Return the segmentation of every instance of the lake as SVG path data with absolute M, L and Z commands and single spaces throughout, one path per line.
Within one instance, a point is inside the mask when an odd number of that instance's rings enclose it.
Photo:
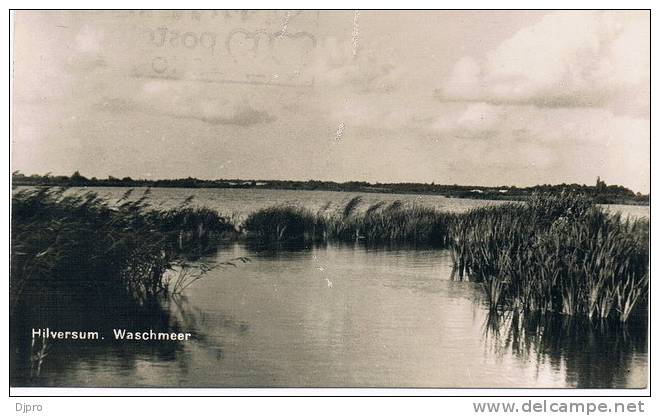
M 192 341 L 176 343 L 150 342 L 135 343 L 111 340 L 111 327 L 122 327 L 121 319 L 109 326 L 83 313 L 71 320 L 97 326 L 107 339 L 101 342 L 52 341 L 37 373 L 31 372 L 16 359 L 12 369 L 12 385 L 91 387 L 359 387 L 642 388 L 647 385 L 648 351 L 645 324 L 626 328 L 593 325 L 573 319 L 489 315 L 480 285 L 453 278 L 449 251 L 420 247 L 370 247 L 358 244 L 315 244 L 266 247 L 234 242 L 221 246 L 208 260 L 224 261 L 244 255 L 251 262 L 213 270 L 180 295 L 162 301 L 163 326 L 192 333 Z M 330 201 L 340 205 L 356 194 L 298 191 L 211 189 L 153 189 L 151 197 L 156 205 L 175 206 L 192 194 L 197 204 L 242 216 L 253 210 L 273 204 L 292 202 L 315 209 Z M 409 195 L 363 194 L 366 204 L 380 200 L 414 201 L 457 212 L 488 203 L 498 202 Z M 67 306 L 58 303 L 40 305 L 47 315 L 58 316 L 58 310 Z M 624 215 L 643 216 L 648 207 L 611 207 L 626 210 Z M 100 188 L 99 192 L 117 199 L 126 189 Z
M 380 201 L 390 202 L 399 201 L 431 207 L 450 212 L 462 212 L 481 206 L 508 203 L 503 201 L 457 198 L 451 198 L 435 195 L 393 194 L 322 191 L 296 191 L 290 190 L 209 188 L 197 189 L 171 188 L 151 188 L 149 200 L 154 207 L 171 208 L 179 206 L 189 197 L 194 197 L 190 205 L 203 206 L 215 209 L 224 214 L 242 218 L 248 214 L 259 209 L 275 205 L 288 204 L 305 207 L 313 211 L 319 210 L 329 204 L 328 209 L 343 207 L 348 201 L 357 196 L 362 198 L 362 209 Z M 603 205 L 608 211 L 620 213 L 631 218 L 650 217 L 650 206 L 630 205 Z M 85 188 L 70 188 L 73 192 L 92 191 L 114 200 L 121 198 L 128 189 L 121 187 L 89 187 Z M 142 195 L 147 188 L 135 188 L 130 198 L 136 198 Z

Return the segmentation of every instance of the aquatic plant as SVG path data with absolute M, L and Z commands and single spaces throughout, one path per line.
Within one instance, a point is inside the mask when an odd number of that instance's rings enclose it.
M 360 196 L 357 196 L 348 201 L 348 202 L 344 207 L 342 211 L 342 216 L 343 218 L 347 218 L 356 210 L 360 203 L 361 203 L 362 199 Z
M 382 243 L 386 242 L 434 244 L 439 246 L 443 246 L 448 235 L 448 229 L 455 215 L 438 211 L 434 209 L 417 205 L 405 205 L 396 201 L 388 205 L 378 203 L 371 205 L 366 211 L 357 213 L 348 218 L 337 215 L 332 215 L 325 218 L 327 234 L 326 238 L 347 241 L 363 240 L 370 243 Z
M 236 231 L 234 225 L 228 217 L 222 216 L 216 211 L 205 207 L 193 207 L 183 206 L 165 211 L 149 211 L 151 221 L 158 225 L 159 231 L 167 234 L 173 238 L 179 250 L 189 250 L 193 248 L 204 248 L 212 243 L 229 236 L 234 236 Z
M 294 206 L 275 206 L 262 209 L 249 215 L 245 220 L 242 227 L 250 236 L 265 242 L 272 241 L 313 240 L 323 234 L 324 223 L 319 216 L 315 215 L 306 209 Z
M 148 205 L 148 192 L 134 200 L 128 192 L 113 206 L 92 193 L 70 195 L 59 189 L 41 188 L 16 192 L 12 200 L 12 249 L 11 290 L 13 300 L 19 298 L 25 286 L 47 287 L 54 278 L 59 285 L 66 281 L 90 293 L 102 294 L 119 287 L 144 303 L 169 289 L 177 291 L 196 279 L 192 274 L 191 264 L 197 265 L 200 275 L 208 271 L 198 259 L 213 242 L 242 230 L 249 240 L 262 242 L 357 241 L 369 243 L 417 243 L 449 248 L 457 275 L 482 284 L 489 308 L 584 316 L 591 319 L 614 319 L 626 322 L 648 299 L 649 224 L 647 219 L 630 220 L 606 212 L 584 196 L 572 193 L 556 195 L 534 194 L 526 202 L 481 207 L 459 214 L 443 212 L 436 209 L 397 201 L 387 204 L 381 201 L 365 207 L 358 196 L 331 211 L 329 204 L 316 212 L 294 205 L 282 205 L 265 208 L 252 213 L 240 225 L 208 208 L 191 208 L 188 200 L 176 209 L 165 211 L 152 210 Z M 180 276 L 170 280 L 162 278 L 170 270 L 176 270 Z
M 198 257 L 214 235 L 233 229 L 224 218 L 209 210 L 182 207 L 167 211 L 154 210 L 148 206 L 149 190 L 137 199 L 131 199 L 129 191 L 113 205 L 93 192 L 69 193 L 60 188 L 33 188 L 16 192 L 12 197 L 10 294 L 12 310 L 26 295 L 44 291 L 64 291 L 78 297 L 95 301 L 129 297 L 142 306 L 154 302 L 158 296 L 168 290 L 164 280 L 165 272 L 188 262 L 191 257 Z
M 619 214 L 609 214 L 580 195 L 567 194 L 563 195 L 534 195 L 526 204 L 479 208 L 459 216 L 451 229 L 450 247 L 455 266 L 461 276 L 465 273 L 472 279 L 483 284 L 490 309 L 506 308 L 524 311 L 554 312 L 566 315 L 577 315 L 601 319 L 615 318 L 625 323 L 648 292 L 648 230 L 647 220 L 623 220 Z
M 204 277 L 205 274 L 212 270 L 219 268 L 225 268 L 229 266 L 237 267 L 237 263 L 247 263 L 251 260 L 246 257 L 237 257 L 226 261 L 218 262 L 214 262 L 198 260 L 194 263 L 184 262 L 179 263 L 176 267 L 171 270 L 171 273 L 167 274 L 163 277 L 164 285 L 168 292 L 176 295 L 181 294 L 184 290 L 197 281 Z
M 416 205 L 404 205 L 399 200 L 387 205 L 381 201 L 361 210 L 357 209 L 361 200 L 357 197 L 352 199 L 344 206 L 328 212 L 326 207 L 315 214 L 306 209 L 287 205 L 264 208 L 249 215 L 242 225 L 249 237 L 263 241 L 360 241 L 372 243 L 382 243 L 389 242 L 434 244 L 438 246 L 445 246 L 449 237 L 449 229 L 456 214 L 442 212 L 435 209 Z

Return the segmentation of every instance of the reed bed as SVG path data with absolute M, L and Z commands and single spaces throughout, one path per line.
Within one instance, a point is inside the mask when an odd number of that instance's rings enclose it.
M 608 214 L 579 195 L 564 194 L 559 196 L 536 195 L 523 205 L 476 209 L 461 216 L 452 229 L 450 247 L 459 276 L 466 275 L 483 285 L 490 309 L 512 309 L 527 312 L 553 312 L 571 316 L 585 316 L 591 319 L 616 319 L 625 323 L 638 306 L 647 298 L 649 280 L 648 220 L 623 220 L 620 215 Z
M 441 212 L 435 209 L 416 205 L 406 205 L 398 201 L 386 205 L 382 203 L 373 204 L 363 211 L 352 212 L 347 216 L 344 212 L 332 214 L 324 218 L 326 226 L 326 239 L 345 241 L 364 241 L 370 243 L 400 243 L 431 244 L 440 246 L 446 245 L 450 225 L 455 216 L 452 214 Z
M 457 275 L 482 284 L 490 308 L 588 317 L 592 319 L 612 319 L 625 322 L 647 301 L 649 280 L 649 220 L 625 220 L 619 215 L 608 214 L 583 196 L 567 193 L 559 195 L 534 195 L 523 204 L 488 206 L 457 214 L 398 201 L 365 206 L 359 196 L 332 211 L 328 205 L 316 212 L 298 206 L 282 205 L 267 208 L 251 213 L 240 225 L 210 209 L 189 207 L 187 200 L 181 207 L 166 212 L 148 208 L 148 192 L 134 201 L 128 193 L 116 204 L 112 206 L 95 194 L 65 195 L 62 190 L 45 188 L 20 191 L 12 199 L 12 249 L 11 282 L 12 299 L 18 299 L 26 286 L 48 287 L 55 278 L 60 284 L 69 280 L 90 293 L 120 288 L 144 302 L 169 289 L 165 271 L 178 267 L 179 275 L 171 286 L 180 289 L 192 278 L 186 260 L 223 237 L 242 235 L 259 242 L 310 241 L 359 241 L 367 243 L 402 243 L 427 244 L 450 250 Z
M 246 232 L 249 237 L 255 238 L 263 242 L 283 241 L 316 240 L 323 235 L 323 229 L 324 225 L 320 218 L 307 209 L 294 206 L 275 206 L 266 208 L 250 214 L 245 220 L 242 225 L 242 230 Z
M 12 196 L 10 289 L 11 311 L 27 297 L 50 291 L 66 293 L 95 302 L 109 301 L 128 298 L 140 305 L 154 303 L 159 295 L 167 291 L 169 282 L 166 271 L 185 269 L 191 275 L 189 260 L 200 255 L 212 241 L 234 228 L 227 219 L 210 210 L 184 206 L 168 211 L 153 210 L 148 206 L 149 190 L 137 199 L 129 198 L 130 192 L 113 205 L 93 192 L 69 195 L 61 188 L 39 188 L 19 191 Z M 210 268 L 202 265 L 201 273 Z
M 560 195 L 535 194 L 523 204 L 515 203 L 478 208 L 461 214 L 452 214 L 421 206 L 404 204 L 398 201 L 388 204 L 381 202 L 363 208 L 359 196 L 331 212 L 325 208 L 316 213 L 299 207 L 283 206 L 264 209 L 250 215 L 244 225 L 249 234 L 266 241 L 362 241 L 368 243 L 422 243 L 450 249 L 457 275 L 478 282 L 483 286 L 487 303 L 492 310 L 507 309 L 512 310 L 556 313 L 572 316 L 585 316 L 591 319 L 614 319 L 625 322 L 647 298 L 649 281 L 648 220 L 623 220 L 619 214 L 608 214 L 586 197 L 564 192 Z
M 361 202 L 360 196 L 352 199 L 344 206 L 329 212 L 326 207 L 315 213 L 307 209 L 291 206 L 279 206 L 263 209 L 249 215 L 243 225 L 243 229 L 252 237 L 265 241 L 362 241 L 370 243 L 419 243 L 446 246 L 449 240 L 449 228 L 456 215 L 417 205 L 406 205 L 398 201 L 387 204 L 379 202 L 359 210 Z

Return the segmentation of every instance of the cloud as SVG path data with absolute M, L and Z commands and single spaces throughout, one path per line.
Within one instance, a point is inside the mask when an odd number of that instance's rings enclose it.
M 211 88 L 181 81 L 153 80 L 142 84 L 141 88 L 131 93 L 125 91 L 118 96 L 107 97 L 94 104 L 95 109 L 118 113 L 123 113 L 135 111 L 158 116 L 167 116 L 178 119 L 191 119 L 214 125 L 231 125 L 245 127 L 272 122 L 278 119 L 268 111 L 254 106 L 258 99 L 249 100 L 245 97 L 239 98 L 237 94 L 231 94 L 227 91 L 222 91 L 220 87 Z
M 436 119 L 432 125 L 432 129 L 452 136 L 457 138 L 478 139 L 483 139 L 498 136 L 509 114 L 506 108 L 486 103 L 476 103 L 468 105 L 463 111 L 457 111 L 446 113 L 442 116 Z
M 556 182 L 567 181 L 569 177 L 579 182 L 589 182 L 599 175 L 606 180 L 639 190 L 648 189 L 650 131 L 648 118 L 650 97 L 649 24 L 647 12 L 558 12 L 547 15 L 537 23 L 522 29 L 480 57 L 465 56 L 458 60 L 434 96 L 443 106 L 428 127 L 442 144 L 452 143 L 475 166 L 510 180 L 532 183 L 541 181 Z
M 333 37 L 328 37 L 315 48 L 313 62 L 310 69 L 315 75 L 315 85 L 321 88 L 343 88 L 358 93 L 387 93 L 396 89 L 409 72 L 406 67 L 404 62 L 386 58 L 381 52 L 386 49 L 387 45 L 381 42 L 376 42 L 368 48 L 363 48 L 354 56 L 351 42 L 341 41 Z
M 544 108 L 531 105 L 504 105 L 481 102 L 473 103 L 464 103 L 461 108 L 443 112 L 431 125 L 432 130 L 443 135 L 469 139 L 496 139 L 503 143 L 519 141 L 531 141 L 555 144 L 568 142 L 586 145 L 602 145 L 617 142 L 627 146 L 632 145 L 646 147 L 644 142 L 648 140 L 648 119 L 626 115 L 617 115 L 608 109 L 592 108 Z M 625 125 L 631 127 L 627 131 Z
M 543 108 L 530 105 L 497 105 L 486 103 L 467 103 L 459 110 L 444 113 L 436 119 L 432 126 L 436 136 L 447 142 L 459 142 L 459 146 L 475 156 L 475 163 L 481 164 L 484 169 L 495 166 L 515 168 L 527 166 L 534 169 L 546 168 L 548 177 L 558 176 L 560 172 L 565 177 L 582 178 L 586 181 L 599 175 L 607 180 L 637 189 L 646 189 L 648 185 L 650 132 L 649 122 L 645 118 L 616 114 L 606 108 Z
M 650 72 L 649 50 L 650 43 L 648 13 L 644 12 L 571 12 L 552 12 L 536 24 L 522 29 L 504 41 L 482 59 L 464 57 L 456 63 L 450 75 L 436 93 L 439 98 L 448 101 L 483 101 L 495 104 L 530 104 L 542 107 L 611 107 L 623 111 L 644 112 L 648 104 Z
M 245 105 L 241 106 L 234 106 L 224 110 L 219 114 L 210 113 L 212 114 L 191 115 L 187 118 L 193 118 L 211 124 L 218 124 L 235 125 L 245 127 L 257 124 L 268 123 L 276 120 L 276 117 L 264 111 L 259 111 Z

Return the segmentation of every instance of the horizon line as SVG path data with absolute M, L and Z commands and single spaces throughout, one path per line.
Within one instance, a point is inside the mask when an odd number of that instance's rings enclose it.
M 122 178 L 112 175 L 108 175 L 104 178 L 100 178 L 95 176 L 88 177 L 76 170 L 71 175 L 61 174 L 53 175 L 51 171 L 44 174 L 27 174 L 19 170 L 14 170 L 11 174 L 12 178 L 17 173 L 27 177 L 34 175 L 45 177 L 55 177 L 62 176 L 71 178 L 77 172 L 83 177 L 89 180 L 108 181 L 111 177 L 120 181 L 128 178 L 133 181 L 157 182 L 158 181 L 174 181 L 190 179 L 209 182 L 216 181 L 268 182 L 313 182 L 328 182 L 337 184 L 358 183 L 365 183 L 370 186 L 381 185 L 404 185 L 408 184 L 438 186 L 453 186 L 483 188 L 516 188 L 521 189 L 542 186 L 553 186 L 572 185 L 593 187 L 597 185 L 582 184 L 575 182 L 570 183 L 566 182 L 558 183 L 538 183 L 534 185 L 488 185 L 435 183 L 435 181 L 430 182 L 371 182 L 367 180 L 349 180 L 345 181 L 314 179 L 263 179 L 223 178 L 205 179 L 191 176 L 185 177 L 150 179 L 152 178 L 137 178 L 129 176 Z M 608 184 L 602 181 L 607 186 L 616 186 L 624 188 L 641 195 L 650 195 L 650 190 L 646 193 L 634 190 L 625 186 L 616 184 Z M 597 176 L 596 182 L 601 181 L 600 176 Z

